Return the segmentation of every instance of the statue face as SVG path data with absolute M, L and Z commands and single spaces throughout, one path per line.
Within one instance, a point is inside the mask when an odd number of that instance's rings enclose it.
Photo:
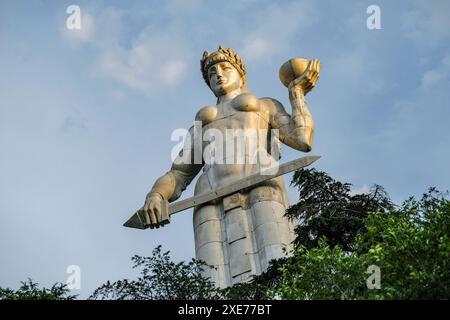
M 213 65 L 208 69 L 208 75 L 210 87 L 216 96 L 221 96 L 226 94 L 234 90 L 239 89 L 242 85 L 242 80 L 241 76 L 237 70 L 228 62 L 220 62 Z

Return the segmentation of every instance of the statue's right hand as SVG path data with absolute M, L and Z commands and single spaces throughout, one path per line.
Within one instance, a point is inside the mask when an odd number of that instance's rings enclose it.
M 314 59 L 309 61 L 307 69 L 301 76 L 291 81 L 288 87 L 290 92 L 293 91 L 298 91 L 298 87 L 300 87 L 304 96 L 311 91 L 318 81 L 321 67 L 321 63 L 318 59 Z
M 163 200 L 162 196 L 158 193 L 150 193 L 147 197 L 144 205 L 140 211 L 145 218 L 146 224 L 151 228 L 158 228 L 168 223 L 168 221 L 162 221 L 162 206 L 161 204 Z

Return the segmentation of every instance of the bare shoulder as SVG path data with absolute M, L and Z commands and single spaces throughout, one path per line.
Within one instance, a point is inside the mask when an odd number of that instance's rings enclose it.
M 217 115 L 218 110 L 216 106 L 205 106 L 198 111 L 195 118 L 196 121 L 202 121 L 203 125 L 207 124 L 215 120 Z
M 266 110 L 272 115 L 276 114 L 280 112 L 285 112 L 284 106 L 283 106 L 281 102 L 273 98 L 269 97 L 262 97 L 264 98 L 260 98 L 260 101 Z

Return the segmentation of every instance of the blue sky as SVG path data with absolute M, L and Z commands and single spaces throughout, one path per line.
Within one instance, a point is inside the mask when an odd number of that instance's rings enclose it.
M 105 281 L 133 277 L 130 258 L 133 254 L 148 255 L 158 243 L 171 252 L 175 260 L 186 260 L 195 256 L 191 211 L 177 214 L 166 228 L 146 232 L 123 228 L 122 224 L 142 203 L 154 180 L 169 169 L 171 149 L 177 143 L 169 140 L 173 129 L 191 127 L 197 109 L 216 101 L 204 83 L 199 70 L 199 60 L 204 50 L 215 51 L 219 44 L 234 48 L 247 64 L 249 90 L 259 97 L 268 96 L 278 99 L 290 110 L 287 91 L 278 79 L 278 69 L 289 57 L 319 58 L 323 65 L 318 85 L 307 97 L 317 128 L 312 154 L 323 156 L 315 165 L 338 179 L 353 183 L 356 191 L 366 191 L 374 183 L 384 186 L 394 201 L 400 202 L 411 195 L 420 196 L 430 185 L 446 191 L 449 187 L 450 125 L 450 1 L 279 1 L 79 1 L 43 1 L 1 1 L 0 9 L 0 286 L 16 287 L 29 276 L 43 285 L 67 281 L 66 266 L 79 265 L 81 269 L 81 290 L 74 290 L 84 298 Z M 81 7 L 82 30 L 72 31 L 65 29 L 66 9 L 71 3 Z M 381 30 L 368 30 L 366 9 L 373 3 L 381 8 Z M 285 162 L 303 154 L 285 147 L 282 153 Z M 289 189 L 290 202 L 296 201 L 296 191 Z M 192 195 L 191 187 L 184 196 Z

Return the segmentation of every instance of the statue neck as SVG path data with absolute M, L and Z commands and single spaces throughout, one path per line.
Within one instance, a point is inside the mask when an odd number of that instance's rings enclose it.
M 242 92 L 241 88 L 238 88 L 223 95 L 219 96 L 217 100 L 217 104 L 224 103 L 230 101 L 240 94 L 242 93 Z

